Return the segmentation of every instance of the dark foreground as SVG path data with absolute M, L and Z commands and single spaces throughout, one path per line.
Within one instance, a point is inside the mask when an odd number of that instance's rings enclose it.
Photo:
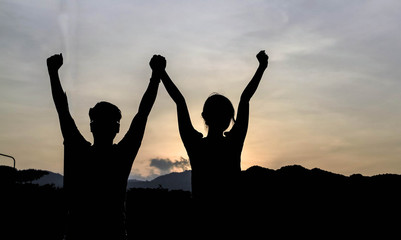
M 335 237 L 348 238 L 352 236 L 360 238 L 378 236 L 382 239 L 387 237 L 398 238 L 400 234 L 401 176 L 388 174 L 371 177 L 356 175 L 348 177 L 316 169 L 308 170 L 298 166 L 290 166 L 276 171 L 258 167 L 253 167 L 243 172 L 242 184 L 238 188 L 237 198 L 223 201 L 213 201 L 207 204 L 194 202 L 188 191 L 160 189 L 130 189 L 127 193 L 127 226 L 129 239 L 184 238 L 188 239 L 199 238 L 208 239 L 242 237 L 246 239 L 267 238 L 280 239 L 295 236 L 315 236 L 323 239 Z M 65 212 L 63 190 L 50 185 L 42 186 L 26 183 L 4 183 L 0 185 L 1 226 L 0 239 L 63 239 Z

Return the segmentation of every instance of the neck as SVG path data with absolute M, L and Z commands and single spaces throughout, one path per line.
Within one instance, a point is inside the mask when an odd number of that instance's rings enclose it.
M 102 147 L 106 147 L 111 146 L 113 145 L 113 141 L 112 139 L 110 140 L 98 139 L 94 139 L 94 142 L 93 146 Z
M 208 133 L 207 138 L 215 139 L 222 138 L 223 136 L 223 132 L 220 130 L 212 128 L 209 128 L 209 129 Z

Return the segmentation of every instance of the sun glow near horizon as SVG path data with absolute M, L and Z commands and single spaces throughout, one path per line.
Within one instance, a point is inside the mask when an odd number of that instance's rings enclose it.
M 19 169 L 36 168 L 62 173 L 63 159 L 63 142 L 51 94 L 45 61 L 48 56 L 62 52 L 65 58 L 61 73 L 61 81 L 68 97 L 70 109 L 79 129 L 88 141 L 93 140 L 89 128 L 88 110 L 99 101 L 106 100 L 118 106 L 123 114 L 120 133 L 115 142 L 122 138 L 136 112 L 151 73 L 148 63 L 154 53 L 166 56 L 168 73 L 185 96 L 194 126 L 199 131 L 206 133 L 201 115 L 204 100 L 213 92 L 221 93 L 230 99 L 236 110 L 240 95 L 257 67 L 256 54 L 264 48 L 270 57 L 269 66 L 250 104 L 250 122 L 242 156 L 242 170 L 254 165 L 276 169 L 286 165 L 299 164 L 311 169 L 315 167 L 342 174 L 359 173 L 369 175 L 384 173 L 401 173 L 401 129 L 398 125 L 401 121 L 400 70 L 400 16 L 396 9 L 401 9 L 401 2 L 389 0 L 381 1 L 301 1 L 211 1 L 134 1 L 122 0 L 117 3 L 104 1 L 39 1 L 34 3 L 6 0 L 0 2 L 0 29 L 1 35 L 0 80 L 0 140 L 1 152 L 15 156 Z M 168 159 L 175 161 L 187 156 L 178 132 L 175 105 L 161 84 L 158 95 L 149 118 L 143 142 L 133 166 L 131 175 L 148 177 L 161 172 L 150 164 L 152 159 Z

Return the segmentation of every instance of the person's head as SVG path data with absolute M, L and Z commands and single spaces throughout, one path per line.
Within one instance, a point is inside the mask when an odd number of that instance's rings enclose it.
M 94 107 L 89 109 L 90 125 L 91 131 L 94 137 L 95 141 L 97 140 L 109 142 L 113 140 L 119 131 L 120 126 L 121 112 L 118 107 L 108 102 L 103 101 L 97 103 Z
M 208 97 L 208 98 L 205 102 L 203 109 L 202 116 L 205 121 L 205 123 L 209 129 L 213 128 L 223 132 L 225 130 L 229 127 L 231 121 L 235 122 L 234 115 L 235 113 L 234 108 L 230 100 L 226 97 L 219 94 L 215 93 Z

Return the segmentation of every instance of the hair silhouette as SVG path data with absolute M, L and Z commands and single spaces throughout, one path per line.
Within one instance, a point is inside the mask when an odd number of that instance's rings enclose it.
M 120 109 L 116 106 L 115 105 L 108 102 L 103 101 L 98 103 L 95 106 L 89 110 L 89 115 L 91 122 L 94 121 L 103 120 L 105 119 L 119 123 L 119 122 L 122 117 Z
M 229 99 L 219 94 L 212 94 L 206 101 L 204 105 L 202 115 L 208 128 L 208 133 L 206 137 L 193 128 L 185 100 L 185 99 L 168 75 L 164 70 L 161 75 L 162 81 L 167 91 L 177 106 L 178 123 L 180 135 L 188 154 L 192 170 L 192 193 L 194 198 L 207 201 L 214 200 L 223 200 L 232 198 L 236 194 L 241 168 L 241 154 L 248 126 L 249 110 L 249 102 L 256 90 L 264 72 L 268 64 L 268 57 L 262 50 L 256 56 L 260 64 L 253 77 L 243 92 L 239 103 L 236 120 L 234 120 L 235 111 L 233 106 Z M 224 132 L 229 126 L 231 121 L 235 123 L 229 132 Z
M 231 121 L 235 122 L 234 116 L 235 112 L 234 108 L 230 100 L 226 97 L 217 93 L 215 93 L 208 97 L 204 104 L 203 109 L 202 116 L 205 121 L 205 124 L 209 127 L 211 126 L 220 128 L 224 130 L 228 128 Z
M 67 98 L 62 88 L 59 77 L 58 72 L 63 63 L 63 56 L 59 54 L 48 58 L 47 62 L 53 99 L 58 113 L 61 130 L 64 140 L 64 188 L 66 192 L 66 202 L 68 211 L 66 237 L 68 239 L 126 239 L 125 222 L 125 201 L 127 181 L 133 162 L 141 144 L 148 116 L 155 101 L 160 81 L 160 69 L 163 63 L 160 57 L 155 56 L 151 59 L 152 77 L 139 105 L 138 111 L 132 121 L 128 131 L 120 142 L 116 144 L 112 142 L 119 131 L 121 114 L 117 106 L 107 102 L 99 102 L 89 110 L 90 125 L 94 140 L 93 144 L 85 140 L 79 131 L 69 111 Z M 100 183 L 94 187 L 91 183 L 96 178 Z
M 103 101 L 98 103 L 93 107 L 89 111 L 89 116 L 91 121 L 90 123 L 91 131 L 94 137 L 95 144 L 102 142 L 112 143 L 112 142 L 116 135 L 119 131 L 120 126 L 121 112 L 118 107 L 108 102 Z

